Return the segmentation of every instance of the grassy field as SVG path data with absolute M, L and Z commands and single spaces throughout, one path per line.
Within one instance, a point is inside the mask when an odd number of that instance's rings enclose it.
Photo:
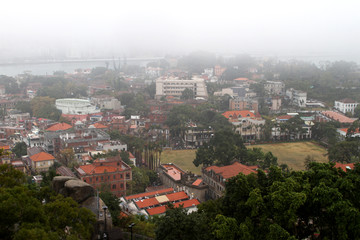
M 185 171 L 187 170 L 200 175 L 201 173 L 201 166 L 197 167 L 194 166 L 193 161 L 195 158 L 195 154 L 196 150 L 166 150 L 162 152 L 161 157 L 161 163 L 173 163 L 180 167 L 181 169 Z
M 309 155 L 313 157 L 317 162 L 327 162 L 328 160 L 327 156 L 323 156 L 327 153 L 327 150 L 320 146 L 311 142 L 295 142 L 291 143 L 284 143 L 270 144 L 256 145 L 248 146 L 249 149 L 254 147 L 261 148 L 265 152 L 271 151 L 278 159 L 278 164 L 287 164 L 291 169 L 296 170 L 304 170 L 304 162 L 305 158 Z
M 296 142 L 292 143 L 284 143 L 268 144 L 247 146 L 251 148 L 255 147 L 260 148 L 265 152 L 270 151 L 278 158 L 278 163 L 279 165 L 284 163 L 288 165 L 290 169 L 297 170 L 304 170 L 304 162 L 305 158 L 309 155 L 313 157 L 317 162 L 328 162 L 328 157 L 323 155 L 327 153 L 326 149 L 311 142 Z M 188 170 L 196 174 L 201 174 L 201 166 L 195 167 L 192 163 L 195 157 L 196 150 L 165 150 L 161 156 L 161 163 L 174 163 L 185 171 Z

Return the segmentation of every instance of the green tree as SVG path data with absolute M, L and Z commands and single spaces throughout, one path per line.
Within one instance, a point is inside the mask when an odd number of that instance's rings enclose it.
M 211 239 L 210 235 L 209 237 L 210 230 L 206 224 L 204 224 L 204 220 L 202 215 L 197 213 L 192 213 L 188 214 L 183 208 L 170 208 L 166 210 L 165 216 L 161 217 L 157 220 L 157 227 L 155 231 L 156 235 L 156 239 L 161 240 L 178 240 L 185 239 L 183 240 L 192 239 L 199 239 L 197 240 L 206 239 Z
M 27 146 L 25 142 L 18 142 L 18 144 L 17 142 L 12 150 L 13 154 L 14 152 L 16 156 L 19 157 L 26 155 L 27 155 Z
M 57 109 L 56 108 L 54 104 L 55 103 L 55 99 L 48 97 L 36 97 L 32 99 L 30 103 L 33 114 L 36 117 L 48 118 L 57 121 L 60 117 L 61 116 L 61 112 Z
M 181 94 L 180 98 L 185 100 L 194 99 L 195 95 L 192 89 L 188 88 L 184 88 L 186 89 L 182 91 L 182 96 Z
M 108 208 L 111 214 L 113 223 L 115 226 L 119 226 L 120 222 L 120 218 L 119 218 L 121 210 L 120 205 L 120 200 L 115 195 L 108 191 L 102 191 L 99 195 L 102 200 L 103 200 L 105 204 Z

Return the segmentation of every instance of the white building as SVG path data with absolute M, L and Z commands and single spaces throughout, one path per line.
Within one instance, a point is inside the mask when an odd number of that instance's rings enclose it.
M 337 101 L 335 101 L 334 108 L 339 110 L 340 111 L 344 113 L 349 112 L 351 112 L 353 115 L 355 109 L 359 103 L 358 103 L 351 99 L 347 98 Z
M 296 90 L 292 88 L 286 90 L 286 96 L 290 99 L 292 104 L 299 107 L 306 107 L 307 97 L 307 93 L 299 90 Z
M 190 80 L 186 80 L 175 78 L 160 78 L 156 80 L 156 98 L 159 99 L 163 96 L 175 96 L 179 97 L 181 96 L 183 91 L 187 88 L 191 89 L 194 93 L 195 97 L 199 97 L 207 99 L 208 95 L 204 79 L 195 78 Z
M 264 83 L 264 88 L 267 93 L 273 95 L 284 95 L 285 91 L 285 84 L 282 82 L 270 81 L 266 81 L 265 85 Z
M 65 98 L 63 99 L 57 99 L 55 103 L 57 109 L 61 110 L 63 114 L 69 114 L 82 115 L 96 113 L 100 112 L 100 110 L 96 109 L 96 106 L 92 105 L 90 101 L 89 100 L 81 99 Z

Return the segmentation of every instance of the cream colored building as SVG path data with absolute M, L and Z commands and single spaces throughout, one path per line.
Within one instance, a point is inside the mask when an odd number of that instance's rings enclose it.
M 196 78 L 190 80 L 186 80 L 175 78 L 160 78 L 156 80 L 156 98 L 159 99 L 164 96 L 172 96 L 179 97 L 181 96 L 183 91 L 187 88 L 191 89 L 194 92 L 195 98 L 202 98 L 207 99 L 208 95 L 206 85 L 204 79 Z

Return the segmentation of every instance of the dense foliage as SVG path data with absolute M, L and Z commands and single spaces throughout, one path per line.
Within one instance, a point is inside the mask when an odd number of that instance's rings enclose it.
M 157 231 L 157 239 L 176 239 L 179 235 L 179 229 L 185 232 L 184 236 L 191 236 L 191 239 L 251 239 L 297 239 L 314 238 L 318 236 L 322 239 L 360 239 L 360 196 L 358 191 L 360 180 L 360 172 L 358 168 L 345 172 L 340 169 L 334 168 L 334 164 L 323 164 L 311 162 L 308 171 L 286 173 L 275 167 L 271 167 L 267 175 L 261 169 L 257 174 L 245 175 L 241 174 L 227 181 L 225 196 L 219 200 L 206 202 L 200 205 L 198 213 L 191 213 L 185 217 L 180 214 L 181 210 L 168 210 L 165 216 L 159 223 Z M 179 218 L 185 221 L 174 221 Z M 196 229 L 191 228 L 196 225 Z
M 32 185 L 27 185 L 25 176 L 20 172 L 5 164 L 0 166 L 0 239 L 41 239 L 45 240 L 50 239 L 90 239 L 95 221 L 95 215 L 89 210 L 84 208 L 80 208 L 76 202 L 70 198 L 65 198 L 61 195 L 56 195 L 47 186 L 40 189 Z

